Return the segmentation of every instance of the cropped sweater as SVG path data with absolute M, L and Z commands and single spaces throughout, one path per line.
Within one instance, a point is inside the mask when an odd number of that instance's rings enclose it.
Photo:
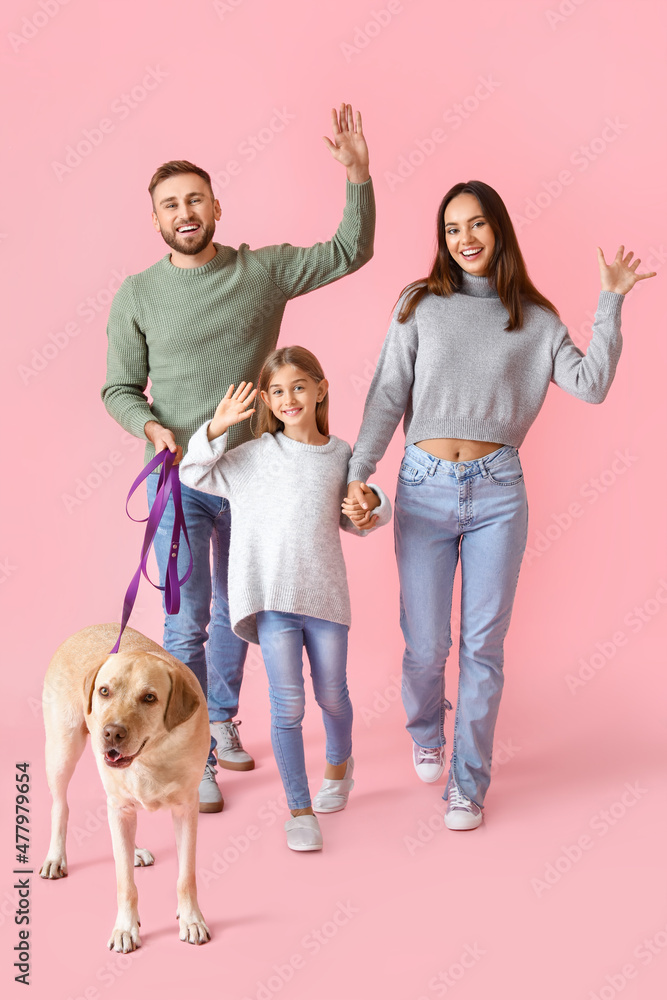
M 362 424 L 349 467 L 348 481 L 365 480 L 373 473 L 403 415 L 406 445 L 429 439 L 450 438 L 491 442 L 519 447 L 542 406 L 550 381 L 581 400 L 597 404 L 604 400 L 614 376 L 622 345 L 620 323 L 623 294 L 601 290 L 589 345 L 586 355 L 574 344 L 564 323 L 550 310 L 525 302 L 523 328 L 507 332 L 508 313 L 489 279 L 464 272 L 462 289 L 448 297 L 426 294 L 405 324 L 396 319 L 403 300 L 396 307 L 366 400 Z
M 371 529 L 360 531 L 341 511 L 341 502 L 346 493 L 346 473 L 352 448 L 346 442 L 331 435 L 327 445 L 309 445 L 286 437 L 282 432 L 265 434 L 226 452 L 226 434 L 208 442 L 206 422 L 190 439 L 186 456 L 179 465 L 181 481 L 196 490 L 229 498 L 233 508 L 228 577 L 229 611 L 233 631 L 245 640 L 257 643 L 256 612 L 269 610 L 307 615 L 350 626 L 351 619 L 349 594 L 339 528 L 366 536 Z M 382 503 L 372 512 L 378 515 L 377 527 L 390 521 L 392 505 L 376 485 L 374 488 Z

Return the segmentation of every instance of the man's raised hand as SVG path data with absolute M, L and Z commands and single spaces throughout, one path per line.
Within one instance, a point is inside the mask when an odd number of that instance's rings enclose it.
M 340 116 L 333 107 L 331 113 L 333 142 L 324 135 L 323 139 L 333 157 L 343 164 L 347 169 L 348 180 L 353 183 L 362 183 L 369 179 L 369 156 L 368 149 L 362 128 L 361 113 L 357 111 L 355 121 L 351 105 L 342 103 L 340 107 Z

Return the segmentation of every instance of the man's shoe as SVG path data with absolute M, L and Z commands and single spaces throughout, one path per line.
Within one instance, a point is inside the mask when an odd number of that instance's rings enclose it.
M 199 813 L 216 813 L 223 810 L 224 801 L 216 780 L 216 770 L 213 765 L 207 762 L 205 766 L 205 770 L 199 786 Z
M 215 752 L 217 757 L 218 763 L 221 768 L 244 771 L 254 769 L 255 765 L 254 759 L 243 749 L 239 736 L 237 727 L 241 724 L 240 720 L 236 722 L 230 721 L 210 723 L 210 734 L 215 738 L 217 745 Z
M 445 746 L 430 748 L 424 748 L 413 742 L 413 761 L 416 772 L 422 781 L 430 783 L 438 780 L 443 773 L 444 767 Z
M 320 813 L 330 813 L 344 809 L 347 803 L 349 794 L 355 784 L 352 777 L 354 768 L 354 761 L 351 756 L 347 762 L 345 776 L 341 779 L 324 779 L 321 787 L 313 799 L 313 811 Z
M 482 809 L 464 794 L 452 779 L 449 787 L 447 808 L 444 817 L 444 822 L 448 829 L 455 830 L 469 830 L 477 828 L 482 823 L 483 817 Z
M 323 841 L 317 817 L 310 814 L 305 814 L 290 818 L 285 824 L 285 829 L 287 833 L 287 846 L 291 849 L 297 851 L 307 851 L 322 850 Z

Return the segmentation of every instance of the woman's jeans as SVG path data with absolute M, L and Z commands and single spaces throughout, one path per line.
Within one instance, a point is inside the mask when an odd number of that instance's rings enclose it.
M 451 781 L 481 807 L 489 785 L 494 731 L 503 684 L 503 644 L 509 626 L 519 571 L 526 543 L 528 510 L 523 474 L 517 450 L 507 445 L 478 460 L 454 463 L 440 460 L 414 445 L 407 446 L 398 479 L 395 507 L 395 540 L 401 592 L 401 625 L 406 645 L 403 662 L 402 695 L 407 717 L 407 728 L 415 742 L 422 747 L 443 747 L 445 710 L 444 667 L 451 644 L 451 611 L 454 576 L 460 554 L 462 579 L 458 693 L 450 774 L 443 798 L 447 798 Z
M 227 585 L 231 516 L 229 502 L 223 498 L 192 489 L 181 483 L 182 506 L 193 556 L 193 572 L 181 591 L 181 606 L 177 615 L 166 615 L 163 644 L 166 650 L 193 670 L 206 695 L 210 719 L 222 721 L 236 717 L 247 647 L 247 643 L 233 633 L 230 626 Z M 170 496 L 154 545 L 159 570 L 160 584 L 164 585 L 167 562 L 170 556 L 171 538 L 174 515 L 173 500 Z M 187 569 L 189 557 L 187 546 L 182 536 L 178 558 L 179 577 L 183 576 Z M 155 473 L 147 477 L 148 504 L 154 504 L 159 474 Z M 211 567 L 211 544 L 213 556 Z
M 305 696 L 302 657 L 304 644 L 308 655 L 315 698 L 322 711 L 326 735 L 326 761 L 335 765 L 345 763 L 351 754 L 352 707 L 349 696 L 346 677 L 348 626 L 308 616 L 263 610 L 256 615 L 259 640 L 269 682 L 272 744 L 290 810 L 305 809 L 311 805 L 305 762 L 302 729 L 305 706 Z

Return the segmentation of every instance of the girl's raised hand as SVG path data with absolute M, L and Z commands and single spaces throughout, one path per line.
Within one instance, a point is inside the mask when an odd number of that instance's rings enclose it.
M 597 248 L 599 266 L 602 286 L 602 290 L 625 294 L 633 287 L 636 282 L 656 275 L 656 272 L 649 272 L 637 275 L 636 270 L 640 262 L 640 257 L 632 263 L 633 251 L 624 255 L 624 246 L 621 244 L 613 261 L 607 266 L 601 247 Z
M 224 434 L 229 427 L 251 417 L 255 409 L 247 409 L 253 401 L 257 393 L 256 389 L 252 390 L 252 382 L 241 381 L 237 390 L 232 384 L 219 404 L 209 425 L 207 435 L 209 441 Z

